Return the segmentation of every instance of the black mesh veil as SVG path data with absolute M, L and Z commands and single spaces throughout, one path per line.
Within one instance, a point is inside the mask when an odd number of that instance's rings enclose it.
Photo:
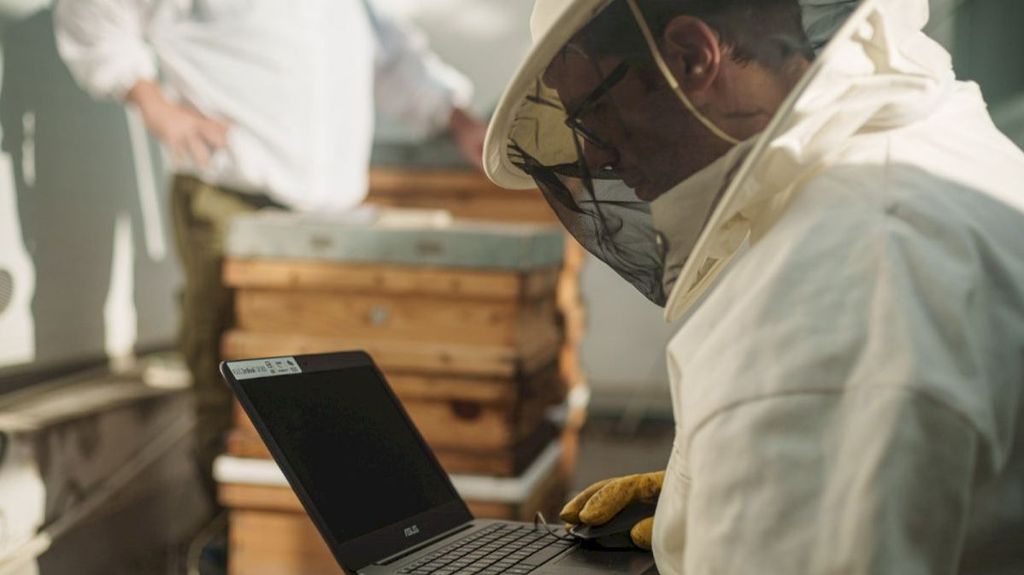
M 795 57 L 814 58 L 814 43 L 805 36 L 801 2 L 790 0 L 612 0 L 558 50 L 517 106 L 505 145 L 509 161 L 532 178 L 569 232 L 588 250 L 611 267 L 651 301 L 662 306 L 666 300 L 665 269 L 666 251 L 672 247 L 655 225 L 651 202 L 668 193 L 739 141 L 710 122 L 673 81 L 659 49 L 652 50 L 675 14 L 687 14 L 687 6 L 719 33 L 721 43 L 738 63 L 773 70 Z M 737 97 L 736 114 L 746 113 L 742 93 Z M 702 213 L 682 220 L 703 222 Z M 749 37 L 733 38 L 747 30 L 757 32 Z M 855 6 L 856 1 L 834 3 Z M 774 8 L 749 8 L 763 4 Z
M 650 207 L 611 170 L 593 170 L 582 160 L 583 154 L 576 155 L 580 160 L 551 165 L 545 164 L 513 138 L 508 142 L 511 149 L 509 154 L 518 167 L 532 177 L 565 227 L 585 248 L 614 269 L 653 302 L 664 302 L 665 296 L 662 287 L 662 258 L 657 246 L 656 234 L 652 226 Z M 581 150 L 583 143 L 567 129 L 574 150 Z M 543 102 L 542 86 L 538 83 L 537 102 Z M 548 100 L 548 105 L 557 106 L 557 101 Z

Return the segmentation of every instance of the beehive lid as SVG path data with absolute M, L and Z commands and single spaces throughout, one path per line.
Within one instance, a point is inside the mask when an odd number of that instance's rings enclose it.
M 333 216 L 279 212 L 264 212 L 241 216 L 231 222 L 226 242 L 227 256 L 235 258 L 270 258 L 342 262 L 521 270 L 531 270 L 560 264 L 563 258 L 564 238 L 559 227 L 539 224 L 513 224 L 449 219 L 436 211 L 417 215 L 405 210 L 396 217 L 394 212 L 383 218 L 377 213 L 359 216 Z

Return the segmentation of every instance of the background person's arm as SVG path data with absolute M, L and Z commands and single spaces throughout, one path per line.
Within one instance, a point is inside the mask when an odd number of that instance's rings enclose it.
M 137 0 L 58 0 L 54 8 L 54 21 L 56 42 L 61 57 L 80 86 L 96 98 L 110 98 L 123 100 L 134 86 L 142 80 L 156 81 L 157 75 L 155 58 L 145 40 L 144 2 Z
M 214 151 L 227 145 L 227 124 L 223 122 L 203 115 L 194 109 L 168 100 L 157 83 L 151 80 L 140 80 L 126 95 L 125 100 L 135 105 L 140 111 L 148 129 L 164 143 L 173 155 L 177 163 L 185 162 L 190 157 L 198 167 L 205 167 Z
M 137 106 L 148 129 L 164 143 L 179 163 L 190 157 L 200 167 L 206 165 L 213 150 L 226 145 L 227 124 L 205 116 L 192 108 L 170 101 L 158 85 L 155 59 L 145 40 L 145 5 L 138 0 L 60 0 L 54 8 L 55 34 L 60 55 L 79 84 L 94 97 L 120 99 Z
M 467 111 L 473 89 L 467 78 L 441 60 L 429 47 L 423 34 L 417 29 L 378 10 L 367 0 L 365 6 L 377 39 L 377 53 L 375 59 L 375 85 L 376 105 L 383 113 L 402 120 L 412 133 L 422 138 L 445 129 L 451 132 L 462 154 L 477 167 L 482 166 L 482 151 L 486 125 Z

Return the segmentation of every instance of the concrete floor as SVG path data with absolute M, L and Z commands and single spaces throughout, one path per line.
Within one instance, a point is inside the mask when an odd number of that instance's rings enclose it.
M 665 469 L 674 437 L 674 426 L 671 421 L 656 421 L 646 420 L 633 424 L 616 418 L 592 417 L 581 431 L 580 454 L 572 487 L 573 495 L 596 481 L 611 477 Z

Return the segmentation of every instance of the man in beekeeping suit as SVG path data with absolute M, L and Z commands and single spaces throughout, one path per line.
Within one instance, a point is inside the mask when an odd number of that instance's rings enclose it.
M 491 179 L 507 188 L 539 187 L 574 237 L 682 325 L 667 350 L 677 434 L 667 470 L 600 481 L 567 504 L 561 517 L 571 523 L 603 524 L 631 500 L 658 498 L 657 513 L 633 527 L 634 542 L 653 549 L 661 574 L 797 573 L 1024 573 L 1024 225 L 1024 155 L 995 129 L 976 85 L 956 81 L 948 54 L 921 31 L 928 18 L 927 0 L 537 0 L 533 19 L 534 47 L 511 82 L 490 125 L 483 158 Z

